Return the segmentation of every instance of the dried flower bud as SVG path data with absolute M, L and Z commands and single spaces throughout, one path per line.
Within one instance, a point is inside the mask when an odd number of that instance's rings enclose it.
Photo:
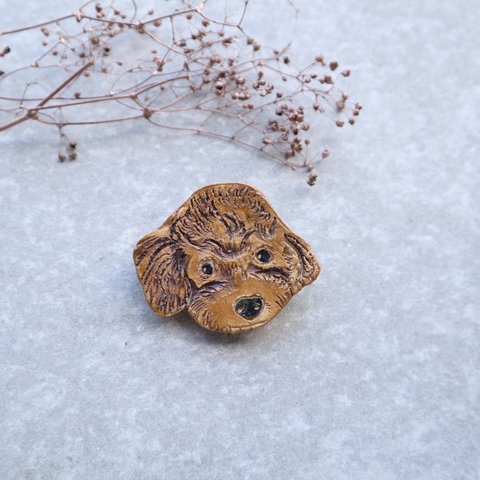
M 307 180 L 308 185 L 313 186 L 314 186 L 318 177 L 318 175 L 314 173 L 310 173 L 310 174 L 308 178 L 308 182 Z
M 339 66 L 338 62 L 334 61 L 330 63 L 329 66 L 332 71 L 335 71 L 338 67 Z
M 156 71 L 161 72 L 163 69 L 165 63 L 164 59 L 157 55 L 154 59 L 154 61 L 156 65 Z
M 155 111 L 149 108 L 145 108 L 143 111 L 143 114 L 144 118 L 149 119 L 153 114 L 154 112 Z

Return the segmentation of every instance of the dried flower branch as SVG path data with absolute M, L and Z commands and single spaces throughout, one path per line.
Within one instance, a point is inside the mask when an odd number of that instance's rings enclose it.
M 76 144 L 67 137 L 65 130 L 68 126 L 110 123 L 132 120 L 143 120 L 167 129 L 189 132 L 227 140 L 242 146 L 255 149 L 276 161 L 293 169 L 306 171 L 310 185 L 316 183 L 315 165 L 330 153 L 325 149 L 316 157 L 309 154 L 311 116 L 321 114 L 338 127 L 354 123 L 362 108 L 360 104 L 351 104 L 347 94 L 336 87 L 337 79 L 351 76 L 349 70 L 338 71 L 338 62 L 328 61 L 320 54 L 305 68 L 296 67 L 286 48 L 279 50 L 262 47 L 244 31 L 242 23 L 248 4 L 245 0 L 240 20 L 235 22 L 207 17 L 204 3 L 194 7 L 182 0 L 174 10 L 169 1 L 165 6 L 168 10 L 157 15 L 152 9 L 143 17 L 139 18 L 137 4 L 133 2 L 125 9 L 113 3 L 104 4 L 89 1 L 71 14 L 33 25 L 0 33 L 0 45 L 5 38 L 21 35 L 38 36 L 44 52 L 32 62 L 7 72 L 0 71 L 0 132 L 30 120 L 54 126 L 58 129 L 62 147 L 59 157 L 60 161 L 76 159 Z M 0 46 L 0 57 L 13 56 L 14 48 Z

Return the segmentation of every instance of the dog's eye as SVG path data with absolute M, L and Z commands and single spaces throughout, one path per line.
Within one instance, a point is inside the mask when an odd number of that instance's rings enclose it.
M 257 258 L 260 262 L 265 263 L 269 262 L 271 255 L 269 251 L 265 249 L 260 249 L 256 254 Z
M 213 266 L 211 263 L 207 262 L 201 265 L 201 270 L 203 274 L 207 275 L 211 275 L 213 272 Z

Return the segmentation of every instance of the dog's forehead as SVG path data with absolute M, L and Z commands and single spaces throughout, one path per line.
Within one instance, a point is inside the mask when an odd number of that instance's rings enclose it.
M 205 187 L 195 193 L 180 207 L 171 223 L 171 230 L 174 237 L 181 243 L 194 245 L 203 249 L 212 250 L 224 257 L 239 255 L 246 252 L 259 241 L 270 244 L 276 238 L 283 240 L 283 235 L 290 230 L 280 219 L 263 195 L 253 188 L 242 184 L 218 184 Z
M 260 192 L 249 186 L 240 184 L 223 184 L 206 187 L 196 192 L 190 197 L 189 202 L 191 207 L 198 207 L 203 209 L 208 213 L 214 213 L 221 214 L 235 211 L 237 216 L 268 218 L 277 216 L 264 196 Z
M 185 243 L 183 246 L 185 252 L 191 257 L 195 257 L 206 258 L 210 256 L 219 258 L 228 261 L 233 261 L 242 259 L 246 256 L 249 258 L 251 254 L 262 248 L 268 248 L 273 251 L 283 251 L 284 245 L 283 235 L 275 235 L 274 237 L 265 239 L 255 232 L 249 235 L 248 233 L 243 237 L 231 237 L 230 239 L 210 237 L 200 244 L 198 243 Z

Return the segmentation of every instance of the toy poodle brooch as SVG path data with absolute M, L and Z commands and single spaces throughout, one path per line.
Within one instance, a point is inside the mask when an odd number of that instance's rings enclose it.
M 314 281 L 320 273 L 320 266 L 308 244 L 285 225 L 259 191 L 249 186 L 236 183 L 209 185 L 197 191 L 157 229 L 143 237 L 137 244 L 133 255 L 137 273 L 147 301 L 152 309 L 160 316 L 172 316 L 186 309 L 192 318 L 203 327 L 213 331 L 231 333 L 248 331 L 264 325 L 275 317 L 296 292 Z

